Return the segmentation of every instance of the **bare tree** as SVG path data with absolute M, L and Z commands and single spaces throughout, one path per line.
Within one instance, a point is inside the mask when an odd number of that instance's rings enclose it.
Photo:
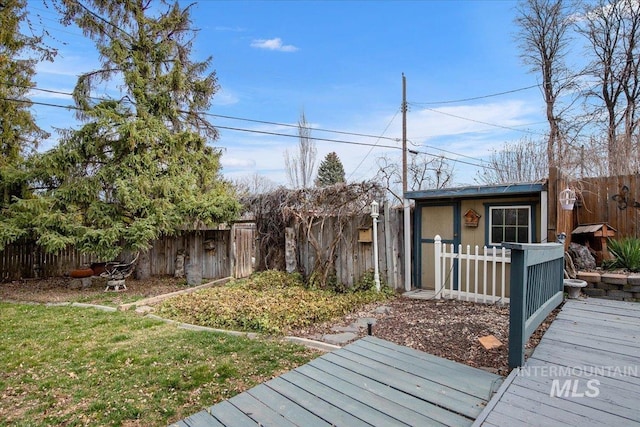
M 505 143 L 503 149 L 494 151 L 488 164 L 477 174 L 476 181 L 485 184 L 501 184 L 531 182 L 539 181 L 547 176 L 548 172 L 548 161 L 546 148 L 544 143 L 537 143 L 530 139 L 523 139 L 514 143 Z
M 271 192 L 277 188 L 277 184 L 272 180 L 256 172 L 257 173 L 237 178 L 233 182 L 237 192 L 242 197 L 253 196 Z
M 454 175 L 453 167 L 442 157 L 435 157 L 420 153 L 410 153 L 409 162 L 407 166 L 407 190 L 414 191 L 422 189 L 444 188 L 450 185 Z M 377 181 L 395 198 L 401 203 L 403 199 L 402 194 L 402 169 L 400 164 L 386 156 L 382 156 L 377 159 L 378 166 Z
M 586 93 L 586 97 L 597 98 L 601 103 L 598 108 L 604 109 L 604 116 L 607 139 L 606 143 L 609 162 L 609 173 L 613 175 L 622 175 L 631 173 L 633 168 L 632 164 L 638 160 L 634 158 L 634 142 L 637 138 L 636 132 L 638 127 L 637 105 L 640 94 L 639 70 L 640 66 L 640 54 L 638 43 L 640 36 L 640 3 L 635 0 L 599 0 L 594 7 L 587 7 L 578 23 L 577 30 L 587 38 L 589 48 L 593 53 L 593 59 L 584 70 L 585 74 L 595 79 L 597 84 L 594 89 Z M 600 114 L 597 110 L 592 114 L 597 118 Z
M 547 161 L 550 166 L 559 166 L 562 162 L 566 148 L 563 143 L 564 139 L 562 124 L 566 110 L 570 107 L 571 103 L 565 106 L 560 105 L 559 99 L 575 86 L 575 75 L 566 65 L 565 59 L 569 47 L 572 24 L 571 16 L 575 8 L 573 3 L 561 0 L 522 0 L 518 6 L 515 22 L 519 29 L 517 36 L 522 51 L 521 56 L 525 63 L 531 66 L 531 72 L 540 73 L 541 79 L 541 88 L 546 108 L 546 117 L 549 124 L 549 133 L 547 143 Z
M 285 150 L 285 168 L 289 184 L 294 188 L 307 188 L 311 186 L 313 182 L 312 178 L 315 165 L 317 151 L 315 142 L 311 137 L 311 130 L 305 116 L 303 111 L 298 122 L 298 133 L 299 137 L 298 146 L 298 150 L 296 154 L 292 154 Z

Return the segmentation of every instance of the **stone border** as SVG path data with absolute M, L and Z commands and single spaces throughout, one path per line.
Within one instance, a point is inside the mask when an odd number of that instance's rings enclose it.
M 576 276 L 576 279 L 587 281 L 587 287 L 583 288 L 582 292 L 589 296 L 599 298 L 623 301 L 640 301 L 640 273 L 631 273 L 627 274 L 602 271 L 587 272 L 579 271 Z
M 225 277 L 227 278 L 218 279 L 199 286 L 190 287 L 186 289 L 173 292 L 156 296 L 141 300 L 136 301 L 132 303 L 122 304 L 117 307 L 118 310 L 123 311 L 131 310 L 130 309 L 157 303 L 169 298 L 198 291 L 199 290 L 208 288 L 227 283 L 233 277 Z
M 178 322 L 170 319 L 166 319 L 151 313 L 146 313 L 145 317 L 170 324 L 174 324 L 179 328 L 195 331 L 212 332 L 254 339 L 267 338 L 267 336 L 258 333 L 237 331 L 220 329 Z M 291 336 L 284 336 L 282 340 L 324 352 L 330 352 L 342 348 L 341 346 L 331 344 L 324 342 L 303 338 Z M 62 303 L 49 303 L 45 305 L 52 307 L 59 306 L 68 306 L 82 308 L 91 308 L 109 312 L 124 311 L 120 307 L 113 307 L 93 304 L 61 302 Z M 198 288 L 202 289 L 213 285 L 217 280 L 186 291 L 192 291 Z M 159 296 L 159 297 L 168 296 L 175 296 L 175 294 L 190 293 L 182 291 L 176 292 Z M 144 310 L 140 311 L 136 310 L 139 314 L 144 314 Z M 144 301 L 147 301 L 157 297 L 153 297 Z M 135 304 L 128 304 L 127 305 L 132 306 Z

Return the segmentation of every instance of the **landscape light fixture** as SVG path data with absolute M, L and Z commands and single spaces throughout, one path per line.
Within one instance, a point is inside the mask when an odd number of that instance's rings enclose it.
M 561 206 L 562 210 L 573 210 L 574 205 L 576 200 L 576 195 L 575 191 L 569 188 L 564 189 L 559 195 L 559 199 Z
M 380 291 L 379 264 L 378 263 L 378 253 L 377 230 L 377 225 L 379 214 L 379 203 L 373 200 L 370 206 L 371 212 L 370 214 L 373 220 L 373 235 L 374 269 L 374 280 L 377 291 Z

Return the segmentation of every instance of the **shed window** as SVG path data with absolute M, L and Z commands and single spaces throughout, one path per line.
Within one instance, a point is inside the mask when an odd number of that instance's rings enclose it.
M 531 237 L 532 233 L 531 228 L 531 206 L 495 206 L 489 208 L 489 245 L 500 245 L 504 242 L 527 243 L 531 243 Z

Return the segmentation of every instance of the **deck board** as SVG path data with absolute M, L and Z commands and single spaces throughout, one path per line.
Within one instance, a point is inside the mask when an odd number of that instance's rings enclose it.
M 637 408 L 640 400 L 640 304 L 593 299 L 585 300 L 568 300 L 522 369 L 513 373 L 505 383 L 505 387 L 489 404 L 473 425 L 479 426 L 548 425 L 582 426 L 601 425 L 640 426 L 640 412 Z M 587 384 L 591 380 L 595 381 L 590 389 Z
M 398 393 L 397 390 L 382 382 L 365 377 L 342 367 L 320 358 L 309 363 L 309 366 L 324 368 L 324 372 L 350 382 L 369 392 L 376 394 L 392 402 L 413 410 L 426 418 L 422 425 L 438 425 L 442 424 L 450 426 L 464 426 L 469 424 L 469 419 L 447 409 L 405 393 Z
M 489 401 L 492 391 L 497 389 L 503 378 L 497 375 L 443 359 L 372 337 L 366 337 L 345 347 L 326 354 L 304 365 L 178 422 L 175 426 L 188 427 L 221 426 L 273 425 L 278 426 L 403 426 L 470 426 Z
M 265 385 L 261 384 L 247 391 L 248 394 L 259 400 L 269 407 L 276 408 L 279 413 L 288 420 L 297 425 L 303 425 L 311 427 L 327 427 L 329 423 L 292 401 L 288 398 L 270 388 Z

